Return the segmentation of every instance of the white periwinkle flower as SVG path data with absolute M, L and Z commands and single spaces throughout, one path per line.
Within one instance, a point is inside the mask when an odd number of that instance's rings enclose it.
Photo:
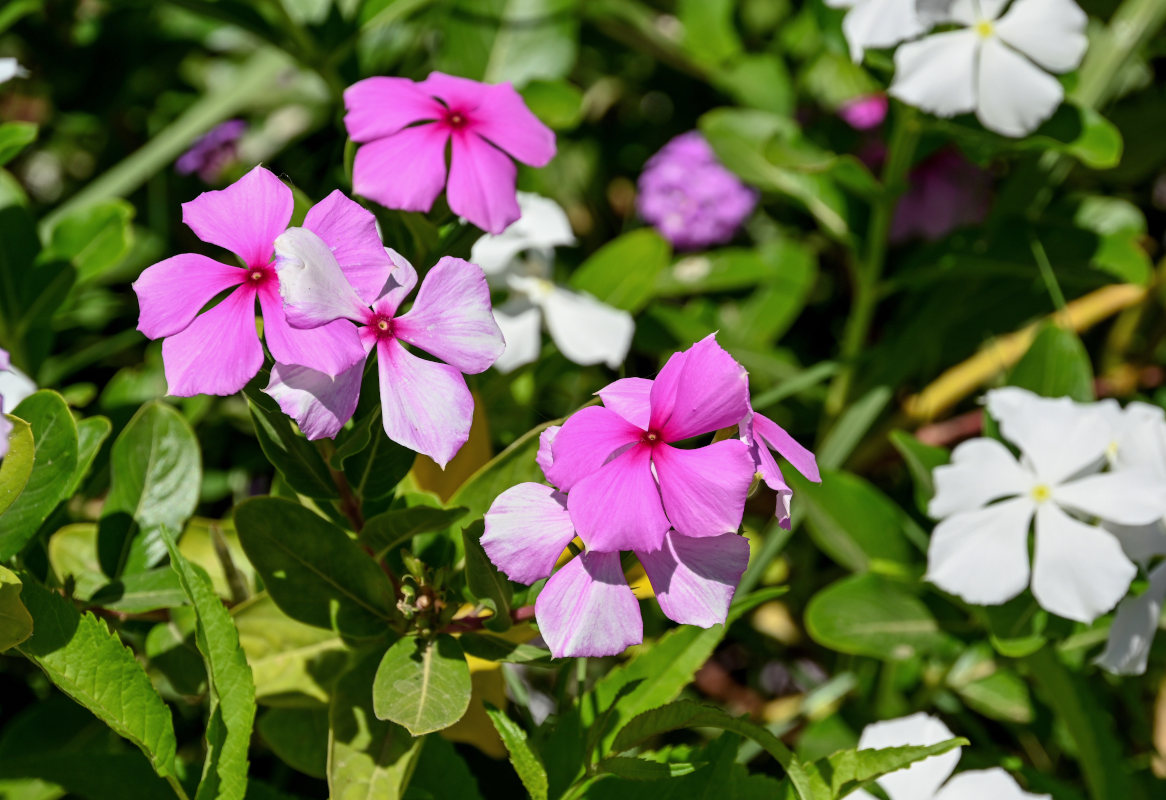
M 1013 777 L 1000 768 L 967 771 L 951 776 L 961 756 L 961 748 L 930 757 L 905 768 L 885 775 L 876 781 L 891 800 L 1032 800 L 1049 800 L 1049 795 L 1037 795 L 1022 790 Z M 906 717 L 875 723 L 864 728 L 859 741 L 859 749 L 878 749 L 903 746 L 926 746 L 954 738 L 954 734 L 936 717 L 921 712 Z M 858 800 L 875 800 L 870 793 L 860 790 L 850 795 Z
M 924 33 L 926 29 L 921 22 L 916 12 L 916 0 L 824 0 L 829 7 L 850 9 L 843 20 L 842 27 L 853 61 L 861 61 L 865 50 L 891 47 L 903 41 Z
M 541 347 L 541 326 L 544 320 L 554 342 L 565 357 L 577 364 L 588 365 L 603 363 L 612 368 L 618 367 L 626 357 L 634 331 L 634 322 L 630 314 L 603 303 L 589 295 L 557 286 L 550 280 L 554 247 L 576 243 L 566 214 L 553 200 L 537 195 L 519 192 L 517 197 L 522 217 L 500 234 L 482 236 L 471 249 L 471 261 L 482 267 L 491 283 L 510 288 L 511 298 L 493 310 L 507 344 L 506 350 L 493 366 L 505 373 L 537 360 Z
M 19 64 L 16 58 L 8 57 L 0 58 L 0 84 L 4 83 L 16 77 L 27 77 L 29 74 L 27 70 Z
M 1089 622 L 1113 608 L 1126 592 L 1137 570 L 1114 534 L 1092 521 L 1130 525 L 1148 525 L 1166 514 L 1166 486 L 1150 470 L 1120 469 L 1103 472 L 1114 437 L 1104 412 L 1094 404 L 1083 405 L 1066 398 L 1044 399 L 1022 389 L 1008 388 L 987 393 L 987 405 L 1004 438 L 1020 448 L 1020 461 L 1001 442 L 983 437 L 967 441 L 954 450 L 951 463 L 933 471 L 936 491 L 928 511 L 941 521 L 935 528 L 929 548 L 927 579 L 972 604 L 999 605 L 1020 594 L 1031 583 L 1033 595 L 1042 608 L 1072 620 Z M 1035 545 L 1030 574 L 1028 532 L 1035 517 Z
M 1088 17 L 1072 0 L 1016 0 L 1001 17 L 1008 0 L 952 0 L 938 12 L 929 12 L 929 19 L 961 25 L 961 29 L 934 34 L 901 46 L 895 53 L 896 74 L 889 93 L 904 102 L 943 117 L 974 111 L 985 128 L 1015 138 L 1030 133 L 1055 112 L 1063 97 L 1063 86 L 1048 72 L 1063 73 L 1078 67 L 1088 45 L 1084 31 Z

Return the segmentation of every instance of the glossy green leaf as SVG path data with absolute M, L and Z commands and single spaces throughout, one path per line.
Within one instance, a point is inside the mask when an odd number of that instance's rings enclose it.
M 512 595 L 511 582 L 491 563 L 479 540 L 484 532 L 484 523 L 479 520 L 463 530 L 462 535 L 465 551 L 465 571 L 467 586 L 477 600 L 494 613 L 487 623 L 487 627 L 500 632 L 510 628 L 510 602 Z
M 266 457 L 296 492 L 317 499 L 337 499 L 339 495 L 328 466 L 312 444 L 294 430 L 291 422 L 274 401 L 257 387 L 266 385 L 269 376 L 264 369 L 255 380 L 244 389 L 256 435 Z
M 1071 331 L 1050 323 L 1041 328 L 1029 349 L 1008 375 L 1008 383 L 1047 397 L 1068 396 L 1080 402 L 1088 402 L 1094 400 L 1093 373 L 1088 354 L 1077 335 Z
M 88 474 L 102 446 L 112 430 L 112 424 L 108 418 L 101 416 L 96 416 L 83 419 L 77 422 L 78 436 L 78 463 L 71 483 L 65 497 L 70 497 L 78 491 L 82 482 Z
M 344 473 L 354 494 L 365 501 L 378 499 L 389 495 L 410 470 L 416 457 L 414 452 L 394 442 L 383 433 L 379 412 L 375 417 L 371 431 L 371 443 L 344 461 Z
M 1123 142 L 1119 129 L 1095 110 L 1065 103 L 1032 134 L 1016 143 L 1017 147 L 1040 150 L 1055 149 L 1073 157 L 1089 168 L 1099 170 L 1115 167 L 1120 162 L 1123 149 Z
M 865 573 L 845 578 L 826 587 L 811 598 L 805 614 L 806 627 L 812 638 L 820 644 L 840 652 L 892 660 L 902 660 L 943 647 L 950 641 L 926 606 L 914 595 L 891 580 L 872 573 Z
M 466 762 L 449 741 L 439 736 L 431 736 L 424 739 L 424 745 L 409 785 L 411 790 L 417 789 L 417 798 L 439 798 L 444 794 L 463 800 L 483 800 L 475 777 Z M 410 791 L 410 800 L 414 796 Z
M 549 426 L 562 423 L 560 419 L 537 426 L 520 437 L 504 450 L 480 468 L 463 483 L 450 499 L 449 506 L 462 506 L 468 510 L 464 520 L 470 521 L 480 518 L 503 491 L 521 482 L 530 481 L 540 482 L 543 478 L 542 472 L 535 459 L 538 451 L 540 434 Z
M 509 755 L 510 761 L 532 800 L 547 800 L 548 784 L 546 772 L 538 756 L 531 747 L 525 731 L 513 720 L 502 711 L 491 706 L 487 706 L 487 713 L 504 744 Z
M 562 80 L 551 81 L 535 80 L 523 87 L 521 91 L 523 99 L 532 112 L 545 124 L 555 130 L 567 131 L 575 128 L 583 118 L 583 92 L 574 85 Z
M 21 599 L 22 582 L 16 574 L 4 566 L 0 566 L 0 653 L 23 642 L 33 633 L 33 620 Z
M 659 274 L 667 267 L 671 256 L 671 247 L 654 229 L 645 228 L 626 233 L 606 244 L 589 257 L 571 276 L 569 282 L 572 288 L 589 293 L 607 304 L 635 313 L 644 308 L 653 295 Z
M 957 691 L 968 707 L 987 717 L 1001 721 L 1024 725 L 1031 723 L 1035 716 L 1027 684 L 1014 672 L 999 668 L 989 674 L 960 686 Z
M 951 455 L 946 449 L 925 444 L 906 431 L 896 430 L 888 434 L 892 444 L 900 454 L 906 464 L 914 482 L 916 507 L 922 512 L 926 512 L 927 506 L 934 494 L 934 488 L 932 472 L 937 467 L 948 463 Z
M 907 746 L 876 749 L 852 749 L 839 752 L 805 766 L 810 773 L 810 785 L 814 790 L 812 797 L 840 798 L 886 774 L 902 769 L 922 760 L 970 744 L 965 738 L 953 738 L 935 744 L 923 746 Z M 828 794 L 821 792 L 821 788 L 828 788 Z
M 428 506 L 414 506 L 409 508 L 394 509 L 384 512 L 368 519 L 359 534 L 360 541 L 372 549 L 379 558 L 383 558 L 386 553 L 405 546 L 417 535 L 445 530 L 456 523 L 467 513 L 465 508 L 444 509 Z
M 0 516 L 6 511 L 23 491 L 31 476 L 34 464 L 35 445 L 31 426 L 26 421 L 9 415 L 4 416 L 12 426 L 8 438 L 8 451 L 0 462 Z
M 271 708 L 259 718 L 256 728 L 262 738 L 281 760 L 298 771 L 315 778 L 322 779 L 327 778 L 327 767 L 329 728 L 329 713 L 326 707 L 313 708 Z
M 0 124 L 0 167 L 17 156 L 30 144 L 37 139 L 38 126 L 32 122 L 14 121 Z
M 77 271 L 78 280 L 93 279 L 118 266 L 129 250 L 133 239 L 132 220 L 135 208 L 127 201 L 117 198 L 102 201 L 76 210 L 57 221 L 50 234 L 42 259 L 58 259 L 72 262 Z
M 378 666 L 372 688 L 374 710 L 377 718 L 399 724 L 415 736 L 447 728 L 462 718 L 468 707 L 472 689 L 469 670 L 462 650 L 456 639 L 446 634 L 440 634 L 433 638 L 401 638 L 389 648 Z
M 158 609 L 171 608 L 188 603 L 185 593 L 173 571 L 166 566 L 128 574 L 101 587 L 88 599 L 91 604 L 126 613 L 141 613 Z

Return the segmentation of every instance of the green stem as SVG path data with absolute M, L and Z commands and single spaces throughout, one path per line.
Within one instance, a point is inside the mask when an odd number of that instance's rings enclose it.
M 189 798 L 181 784 L 174 775 L 167 775 L 166 779 L 180 800 L 189 800 Z
M 1066 303 L 1064 295 L 1058 282 L 1053 268 L 1042 243 L 1037 237 L 1033 236 L 1030 243 L 1033 254 L 1048 292 L 1057 310 L 1064 310 Z
M 893 127 L 882 175 L 883 190 L 873 205 L 864 254 L 852 268 L 854 296 L 851 313 L 844 332 L 841 353 L 842 368 L 831 383 L 826 402 L 826 412 L 829 417 L 836 417 L 845 406 L 850 392 L 856 359 L 866 345 L 878 300 L 890 229 L 899 197 L 905 187 L 905 179 L 912 163 L 919 136 L 919 127 L 915 111 L 907 106 L 896 104 Z
M 1111 100 L 1119 85 L 1118 77 L 1130 59 L 1137 55 L 1146 43 L 1151 40 L 1166 21 L 1166 4 L 1161 0 L 1125 0 L 1114 13 L 1103 33 L 1092 42 L 1080 71 L 1078 84 L 1070 97 L 1087 107 L 1100 108 Z

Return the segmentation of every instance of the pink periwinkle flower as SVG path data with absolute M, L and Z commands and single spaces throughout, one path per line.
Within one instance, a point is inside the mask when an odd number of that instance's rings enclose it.
M 756 471 L 769 488 L 777 493 L 777 501 L 775 515 L 781 527 L 787 530 L 791 527 L 790 511 L 793 491 L 784 480 L 779 466 L 771 451 L 775 451 L 790 463 L 800 473 L 810 481 L 820 484 L 821 478 L 814 454 L 795 440 L 792 436 L 768 417 L 753 411 L 751 406 L 749 412 L 739 425 L 740 440 L 747 446 L 753 459 Z
M 393 250 L 385 250 L 395 266 L 390 277 L 371 302 L 350 283 L 324 238 L 305 228 L 291 228 L 276 241 L 276 265 L 289 322 L 299 328 L 338 325 L 352 331 L 362 346 L 362 359 L 334 378 L 308 367 L 276 363 L 266 390 L 310 439 L 334 437 L 356 410 L 366 354 L 377 351 L 383 427 L 390 439 L 426 455 L 444 467 L 468 439 L 474 401 L 462 374 L 478 374 L 491 366 L 506 346 L 493 316 L 485 275 L 479 267 L 456 257 L 444 257 L 427 274 L 409 311 L 398 316 L 400 305 L 417 284 L 417 274 L 411 264 Z M 405 343 L 418 347 L 442 361 L 425 360 L 408 352 Z
M 197 173 L 202 181 L 209 184 L 217 181 L 225 169 L 238 158 L 238 143 L 246 130 L 247 126 L 243 120 L 233 119 L 222 122 L 195 141 L 192 145 L 175 163 L 175 171 L 182 175 Z
M 255 326 L 255 303 L 258 299 L 264 323 L 264 337 L 274 359 L 279 363 L 304 366 L 331 376 L 340 375 L 366 355 L 355 329 L 342 321 L 306 331 L 290 326 L 285 315 L 272 255 L 276 238 L 289 226 L 293 207 L 292 191 L 267 169 L 258 166 L 226 189 L 208 192 L 183 205 L 183 220 L 201 240 L 231 250 L 244 265 L 241 269 L 192 252 L 172 257 L 145 269 L 133 285 L 140 304 L 139 330 L 151 339 L 163 338 L 163 357 L 169 395 L 181 396 L 201 394 L 228 395 L 240 391 L 262 366 L 264 355 Z M 380 241 L 372 214 L 336 191 L 308 211 L 304 225 L 328 243 L 340 268 L 362 295 L 373 299 L 387 281 L 392 265 Z M 200 314 L 204 306 L 225 290 L 232 290 L 217 305 Z
M 888 99 L 886 95 L 881 93 L 858 96 L 844 103 L 838 108 L 838 115 L 849 125 L 856 130 L 865 131 L 879 126 L 886 118 L 888 111 Z
M 434 71 L 421 83 L 403 78 L 375 77 L 362 80 L 345 90 L 345 125 L 352 140 L 363 145 L 356 153 L 353 172 L 353 191 L 389 208 L 427 212 L 444 186 L 450 209 L 490 233 L 498 234 L 521 216 L 516 197 L 516 160 L 535 167 L 545 166 L 556 153 L 554 133 L 536 118 L 510 83 L 491 85 Z M 446 144 L 451 148 L 447 187 Z
M 712 149 L 698 130 L 676 136 L 648 160 L 638 182 L 637 207 L 640 215 L 678 250 L 695 250 L 729 242 L 757 205 L 758 194 L 718 161 Z

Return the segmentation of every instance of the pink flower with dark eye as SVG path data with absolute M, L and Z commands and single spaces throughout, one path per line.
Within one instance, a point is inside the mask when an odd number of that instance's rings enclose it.
M 812 482 L 821 483 L 821 478 L 814 454 L 795 440 L 782 428 L 769 418 L 754 411 L 750 405 L 748 413 L 739 426 L 740 439 L 748 447 L 756 469 L 768 487 L 777 493 L 777 505 L 775 514 L 781 527 L 787 530 L 791 528 L 790 505 L 793 492 L 785 481 L 771 450 L 775 451 L 793 465 L 797 471 Z
M 255 324 L 255 303 L 258 299 L 264 322 L 264 338 L 276 362 L 309 367 L 327 375 L 338 375 L 365 357 L 360 340 L 350 325 L 339 323 L 304 331 L 288 325 L 279 291 L 279 280 L 272 262 L 274 242 L 290 223 L 293 205 L 292 191 L 267 169 L 258 166 L 226 189 L 208 192 L 183 205 L 183 220 L 201 240 L 231 250 L 243 264 L 241 269 L 195 253 L 174 256 L 145 269 L 133 285 L 140 304 L 139 330 L 151 339 L 163 338 L 163 357 L 169 394 L 181 397 L 200 394 L 229 395 L 241 390 L 262 366 L 264 357 Z M 374 297 L 387 280 L 392 265 L 382 246 L 371 213 L 336 191 L 308 211 L 304 224 L 329 244 L 341 269 L 364 296 Z M 227 289 L 229 293 L 217 305 L 200 314 L 205 305 Z
M 553 440 L 547 479 L 569 494 L 568 508 L 575 527 L 589 551 L 659 551 L 669 529 L 688 537 L 712 537 L 738 530 L 747 493 L 755 471 L 747 445 L 735 438 L 692 449 L 675 448 L 675 443 L 738 424 L 748 411 L 747 372 L 711 336 L 672 356 L 655 380 L 632 378 L 618 380 L 599 392 L 604 405 L 587 407 L 568 418 Z
M 353 191 L 389 208 L 427 212 L 444 187 L 450 209 L 490 233 L 498 234 L 521 216 L 516 198 L 516 160 L 538 168 L 548 163 L 555 154 L 555 134 L 538 120 L 509 83 L 492 85 L 435 72 L 419 83 L 404 78 L 374 77 L 360 81 L 345 90 L 345 125 L 352 140 L 363 145 L 357 150 L 353 171 Z M 447 182 L 446 155 L 447 143 L 451 152 Z
M 302 329 L 340 324 L 359 338 L 363 355 L 377 350 L 383 426 L 390 439 L 428 456 L 444 467 L 468 438 L 474 403 L 462 373 L 477 374 L 489 368 L 506 347 L 493 317 L 485 275 L 480 268 L 459 258 L 445 257 L 427 274 L 409 311 L 398 315 L 401 304 L 417 283 L 417 275 L 410 263 L 394 251 L 386 250 L 396 268 L 372 304 L 350 283 L 324 239 L 306 228 L 291 228 L 276 241 L 276 265 L 289 322 Z M 334 378 L 309 368 L 276 364 L 267 391 L 310 439 L 334 437 L 356 410 L 364 366 L 363 359 Z M 408 342 L 442 361 L 425 360 L 412 354 L 404 347 Z

